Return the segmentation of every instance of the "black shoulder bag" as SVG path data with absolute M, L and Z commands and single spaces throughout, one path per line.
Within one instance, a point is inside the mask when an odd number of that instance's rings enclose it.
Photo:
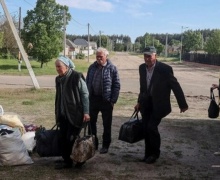
M 208 117 L 211 118 L 217 118 L 219 115 L 219 107 L 215 99 L 214 92 L 213 93 L 213 88 L 210 88 L 210 104 L 208 110 Z
M 125 142 L 131 143 L 135 143 L 139 141 L 144 139 L 144 132 L 142 119 L 139 119 L 138 115 L 138 111 L 134 111 L 134 112 L 128 121 L 122 124 L 120 128 L 119 135 L 118 139 Z
M 47 130 L 43 127 L 41 126 L 37 129 L 35 133 L 36 147 L 36 151 L 39 155 L 41 157 L 48 157 L 61 156 L 61 145 L 60 132 L 58 127 L 56 123 L 51 129 Z

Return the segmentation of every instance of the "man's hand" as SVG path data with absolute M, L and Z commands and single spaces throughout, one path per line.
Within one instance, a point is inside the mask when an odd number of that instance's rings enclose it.
M 140 110 L 140 105 L 141 104 L 137 103 L 134 108 L 137 112 L 138 111 Z
M 216 84 L 212 84 L 212 87 L 210 88 L 214 89 L 219 88 L 219 85 Z

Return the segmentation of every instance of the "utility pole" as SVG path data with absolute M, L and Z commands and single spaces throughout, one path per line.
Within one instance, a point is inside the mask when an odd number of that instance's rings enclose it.
M 88 22 L 88 61 L 89 63 L 89 58 L 90 54 L 89 50 L 90 46 L 90 37 L 89 28 L 90 24 Z
M 21 7 L 19 7 L 19 37 L 21 37 Z
M 0 0 L 0 2 L 4 11 L 5 14 L 10 26 L 16 41 L 23 58 L 25 62 L 30 75 L 33 82 L 34 86 L 36 89 L 40 89 L 40 87 L 34 73 L 30 63 L 28 59 L 28 57 L 21 42 L 21 40 L 16 29 L 12 19 L 9 13 L 5 3 L 4 0 Z
M 18 58 L 17 56 L 18 60 L 18 71 L 21 71 L 21 66 L 22 62 L 21 57 L 21 53 L 19 49 L 18 54 Z M 19 34 L 19 37 L 21 37 L 21 7 L 19 7 L 19 26 L 18 30 Z
M 179 56 L 180 60 L 181 63 L 182 59 L 181 61 L 182 57 L 182 48 L 183 44 L 182 46 L 183 41 L 182 43 L 183 39 L 183 29 L 189 28 L 187 27 L 181 26 L 181 41 L 180 54 L 180 58 Z
M 154 36 L 153 38 L 153 47 L 154 45 Z
M 63 20 L 64 22 L 63 27 L 64 25 L 63 30 L 63 44 L 64 54 L 62 55 L 66 56 L 66 10 L 64 10 L 64 16 L 63 14 L 64 18 L 63 16 L 64 19 Z
M 165 55 L 166 59 L 167 57 L 167 51 L 168 47 L 167 49 L 168 37 L 168 33 L 166 33 L 166 42 Z
M 101 47 L 101 31 L 99 31 L 99 47 Z
M 201 33 L 202 45 L 201 44 L 202 47 L 202 51 L 204 47 L 204 42 L 203 33 Z
M 102 31 L 99 31 L 99 47 L 101 47 L 101 35 Z
M 146 36 L 145 38 L 145 49 L 146 47 Z

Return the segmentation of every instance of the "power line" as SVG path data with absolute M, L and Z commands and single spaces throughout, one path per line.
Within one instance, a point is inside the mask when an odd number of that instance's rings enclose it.
M 97 34 L 99 33 L 95 31 L 91 26 L 90 24 L 90 26 L 91 30 L 96 34 Z
M 87 28 L 87 25 L 84 25 L 80 23 L 74 19 L 72 20 L 78 23 L 78 24 L 82 26 L 86 26 Z
M 34 8 L 34 6 L 32 4 L 25 0 L 22 1 L 24 1 L 28 4 Z
M 71 20 L 72 20 L 76 23 L 78 23 L 76 24 L 81 26 L 80 30 L 81 29 L 86 29 L 88 25 L 87 24 L 83 24 L 76 20 L 72 18 Z M 23 0 L 24 2 L 34 8 L 35 6 L 26 0 Z M 98 32 L 93 29 L 90 23 L 90 29 L 91 29 L 93 33 L 98 34 Z M 69 24 L 70 24 L 74 23 L 70 21 Z M 15 12 L 13 12 L 9 14 L 15 13 Z M 16 11 L 17 14 L 19 12 L 17 11 Z
M 85 29 L 88 28 L 88 24 L 87 25 L 84 25 L 78 21 L 72 18 L 73 21 L 70 21 L 68 24 L 68 25 L 73 25 L 74 22 L 76 22 L 77 23 L 77 25 L 80 25 L 82 27 L 77 29 Z M 89 26 L 90 29 L 92 29 L 93 32 L 96 34 L 99 34 L 91 27 L 91 25 Z M 73 21 L 75 21 L 73 22 Z M 74 25 L 75 25 L 75 24 Z M 75 27 L 75 26 L 74 26 Z M 86 33 L 85 34 L 86 34 Z

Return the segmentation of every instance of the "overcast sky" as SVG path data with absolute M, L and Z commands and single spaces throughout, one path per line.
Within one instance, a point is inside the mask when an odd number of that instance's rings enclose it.
M 72 15 L 72 19 L 67 27 L 67 34 L 82 35 L 88 35 L 88 22 L 90 25 L 90 34 L 95 35 L 99 35 L 100 31 L 104 35 L 111 35 L 115 34 L 120 35 L 129 35 L 133 43 L 137 36 L 142 36 L 146 33 L 167 33 L 171 34 L 176 33 L 180 33 L 188 28 L 192 30 L 203 29 L 220 29 L 220 0 L 56 0 L 57 3 L 69 6 L 69 11 Z M 26 16 L 26 11 L 34 8 L 36 4 L 36 0 L 5 0 L 5 2 L 9 11 L 12 15 L 17 13 L 20 6 L 22 10 L 22 17 Z M 0 12 L 3 12 L 2 8 Z

